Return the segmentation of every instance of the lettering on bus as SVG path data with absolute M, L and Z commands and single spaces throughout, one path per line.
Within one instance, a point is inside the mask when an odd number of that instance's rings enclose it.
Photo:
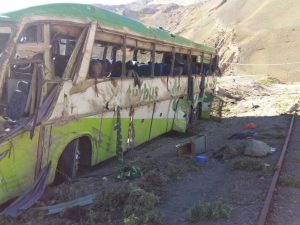
M 137 87 L 132 87 L 132 85 L 129 85 L 127 92 L 127 96 L 128 95 L 132 97 L 137 97 L 139 96 L 141 100 L 146 101 L 156 100 L 158 96 L 158 92 L 159 88 L 157 87 L 147 87 L 147 86 L 145 83 L 140 89 Z

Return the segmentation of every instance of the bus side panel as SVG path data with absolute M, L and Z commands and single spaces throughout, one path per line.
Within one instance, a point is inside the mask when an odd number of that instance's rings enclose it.
M 213 100 L 213 95 L 216 84 L 216 77 L 212 76 L 207 76 L 205 80 L 205 92 L 203 98 L 199 100 L 202 102 L 202 110 L 201 117 L 205 119 L 209 119 L 210 117 L 211 104 Z
M 39 127 L 36 127 L 35 132 L 33 139 L 30 139 L 30 132 L 26 131 L 14 137 L 9 141 L 4 142 L 0 147 L 0 204 L 22 193 L 31 185 L 34 180 L 35 170 L 35 166 L 37 154 L 36 150 L 37 150 L 39 134 Z
M 211 108 L 210 108 L 213 98 L 213 94 L 209 92 L 205 92 L 203 98 L 201 102 L 202 102 L 202 107 L 201 118 L 208 119 L 210 118 L 210 112 Z
M 101 126 L 100 124 L 101 129 L 99 139 L 99 144 L 96 151 L 97 151 L 97 161 L 94 163 L 98 163 L 109 158 L 114 156 L 116 151 L 116 142 L 117 138 L 116 125 L 116 116 L 114 112 L 108 112 L 103 114 L 102 122 L 101 120 L 100 122 Z
M 168 124 L 168 114 L 169 108 L 168 108 L 170 100 L 166 100 L 168 101 L 157 102 L 154 107 L 155 107 L 153 117 L 151 129 L 150 139 L 152 139 L 162 134 L 166 133 Z
M 129 129 L 130 117 L 130 111 L 127 107 L 126 109 L 122 109 L 120 113 L 121 117 L 121 130 L 122 148 L 124 152 L 127 148 L 127 142 L 129 137 L 128 136 Z M 117 123 L 116 124 L 117 126 Z
M 175 113 L 173 126 L 173 130 L 176 131 L 180 132 L 184 132 L 186 131 L 190 113 L 191 106 L 191 102 L 186 98 L 188 97 L 183 97 L 176 100 L 173 105 L 174 105 Z
M 135 133 L 135 138 L 134 136 L 135 144 L 137 145 L 141 144 L 149 140 L 150 129 L 151 125 L 151 121 L 153 110 L 153 104 L 148 104 L 150 105 L 141 106 L 134 109 L 134 118 L 133 122 Z
M 177 110 L 175 109 L 176 105 L 177 99 L 171 99 L 170 101 L 169 99 L 168 108 L 168 117 L 166 131 L 168 132 L 172 130 L 174 125 L 175 111 Z

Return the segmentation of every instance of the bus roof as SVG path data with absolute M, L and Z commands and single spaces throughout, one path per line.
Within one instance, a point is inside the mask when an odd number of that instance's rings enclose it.
M 48 16 L 65 17 L 77 19 L 86 19 L 95 20 L 101 26 L 124 32 L 124 33 L 128 32 L 136 35 L 154 39 L 159 40 L 173 44 L 193 48 L 199 49 L 206 52 L 216 54 L 216 49 L 205 45 L 196 43 L 189 40 L 180 36 L 172 35 L 167 31 L 160 28 L 148 27 L 142 23 L 139 22 L 124 16 L 119 15 L 110 11 L 91 5 L 82 4 L 62 3 L 58 4 L 51 4 L 31 7 L 16 11 L 3 14 L 2 16 L 6 17 L 5 20 L 17 21 L 30 16 Z

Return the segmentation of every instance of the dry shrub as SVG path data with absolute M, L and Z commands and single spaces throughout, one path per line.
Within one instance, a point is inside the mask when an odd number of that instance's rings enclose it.
M 281 177 L 279 180 L 279 184 L 283 186 L 296 188 L 300 188 L 300 180 L 294 177 L 290 176 L 283 176 L 285 177 Z
M 188 209 L 187 213 L 187 217 L 190 222 L 198 222 L 202 219 L 212 219 L 229 218 L 231 214 L 232 208 L 227 205 L 223 203 L 219 202 L 215 202 L 217 203 L 202 203 L 204 204 L 199 203 L 195 204 L 192 208 Z
M 99 221 L 105 223 L 105 222 L 118 221 L 119 224 L 131 225 L 148 224 L 148 223 L 155 224 L 161 224 L 161 220 L 160 216 L 154 209 L 159 200 L 155 194 L 148 192 L 138 187 L 132 187 L 128 186 L 113 190 L 109 192 L 103 192 L 96 201 L 89 215 L 88 221 Z
M 274 84 L 283 84 L 283 82 L 277 78 L 270 76 L 267 77 L 260 80 L 256 81 L 256 84 L 262 84 L 260 85 L 270 86 Z
M 237 170 L 254 171 L 261 171 L 265 169 L 266 168 L 265 164 L 262 160 L 249 158 L 244 158 L 234 162 L 233 165 L 233 169 Z
M 145 183 L 145 187 L 147 190 L 151 190 L 158 191 L 169 182 L 169 178 L 164 174 L 158 170 L 154 169 L 155 170 L 151 170 L 149 173 L 145 174 L 145 175 L 142 181 Z

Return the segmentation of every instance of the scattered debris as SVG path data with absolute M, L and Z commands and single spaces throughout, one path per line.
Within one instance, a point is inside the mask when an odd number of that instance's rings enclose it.
M 143 176 L 143 173 L 140 167 L 138 166 L 133 165 L 129 167 L 125 167 L 122 171 L 122 172 L 119 173 L 116 178 L 120 180 L 129 179 L 129 180 L 139 178 Z
M 258 140 L 251 139 L 247 139 L 246 142 L 245 150 L 244 154 L 248 156 L 261 157 L 263 157 L 267 155 L 272 153 L 271 148 L 270 146 L 263 142 Z
M 270 151 L 272 154 L 276 152 L 277 150 L 277 149 L 273 147 L 272 146 Z
M 197 155 L 195 158 L 198 163 L 203 164 L 208 162 L 208 160 L 206 156 L 202 155 Z
M 220 202 L 212 203 L 201 203 L 199 202 L 187 211 L 187 217 L 190 222 L 198 222 L 202 220 L 200 219 L 212 219 L 229 218 L 231 214 L 232 209 L 226 204 Z
M 195 155 L 200 154 L 206 152 L 207 144 L 207 139 L 206 135 L 199 135 L 191 137 L 186 143 L 176 145 L 176 149 L 177 153 L 178 156 L 187 155 Z
M 69 201 L 54 205 L 44 207 L 36 208 L 34 209 L 36 210 L 47 211 L 47 214 L 52 215 L 50 214 L 55 214 L 74 207 L 83 206 L 89 205 L 94 203 L 95 200 L 99 194 L 92 194 L 87 196 L 81 197 L 77 199 Z
M 237 139 L 255 138 L 258 138 L 258 134 L 254 131 L 250 131 L 246 130 L 248 131 L 243 131 L 238 133 L 234 133 L 234 134 L 227 138 L 228 140 Z
M 243 150 L 244 149 L 239 149 L 229 145 L 227 145 L 223 147 L 216 152 L 213 153 L 213 157 L 217 159 L 219 159 L 226 160 L 231 159 L 242 154 Z
M 244 129 L 249 129 L 247 130 L 256 129 L 256 127 L 257 127 L 255 123 L 247 123 L 244 127 Z

